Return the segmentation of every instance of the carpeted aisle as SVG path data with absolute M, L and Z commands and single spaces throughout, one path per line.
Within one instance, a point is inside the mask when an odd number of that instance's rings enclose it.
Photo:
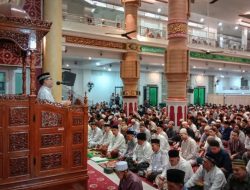
M 89 180 L 88 179 L 89 190 L 93 189 L 104 190 L 116 190 L 118 186 L 114 183 L 108 178 L 88 164 L 88 168 Z

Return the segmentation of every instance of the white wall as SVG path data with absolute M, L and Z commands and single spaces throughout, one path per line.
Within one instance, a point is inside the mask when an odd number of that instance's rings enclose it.
M 82 96 L 86 91 L 90 103 L 95 103 L 103 101 L 109 101 L 109 99 L 112 93 L 115 92 L 115 87 L 118 86 L 123 86 L 120 77 L 120 73 L 118 72 L 98 71 L 77 69 L 79 70 L 72 69 L 71 71 L 76 74 L 76 80 L 73 89 L 76 93 Z M 87 87 L 88 82 L 93 82 L 94 86 L 90 92 L 88 92 L 88 85 Z
M 122 80 L 120 78 L 120 72 L 97 71 L 91 70 L 76 69 L 72 69 L 71 72 L 76 73 L 76 80 L 73 89 L 76 94 L 83 96 L 84 92 L 87 92 L 88 97 L 90 101 L 90 103 L 94 103 L 102 101 L 109 101 L 110 96 L 114 91 L 115 93 L 115 87 L 122 86 L 123 86 Z M 162 90 L 162 80 L 161 73 L 157 73 L 141 72 L 140 77 L 139 83 L 139 87 L 138 87 L 141 92 L 141 94 L 139 97 L 139 104 L 143 104 L 143 87 L 149 85 L 157 85 L 158 87 L 158 103 L 162 102 L 162 96 L 161 98 Z M 88 82 L 93 82 L 94 86 L 90 93 L 88 92 L 88 88 L 87 86 Z
M 217 77 L 218 78 L 215 80 L 219 80 L 219 81 L 216 86 L 216 90 L 215 93 L 222 94 L 249 94 L 250 92 L 250 90 L 241 90 L 241 76 L 225 76 L 225 78 Z M 246 79 L 249 81 L 250 81 L 250 77 L 243 77 Z

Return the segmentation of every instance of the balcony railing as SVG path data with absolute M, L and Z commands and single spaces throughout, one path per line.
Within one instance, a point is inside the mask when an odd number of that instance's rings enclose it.
M 188 43 L 196 47 L 201 47 L 206 48 L 204 47 L 213 48 L 217 48 L 235 51 L 248 51 L 250 50 L 244 50 L 247 48 L 242 48 L 241 42 L 241 38 L 237 39 L 237 43 L 233 43 L 233 41 L 227 40 L 222 43 L 219 42 L 219 40 L 211 38 L 197 36 L 193 35 L 190 33 L 188 36 Z M 72 14 L 64 12 L 63 15 L 63 20 L 66 21 L 71 21 L 73 22 L 82 23 L 95 26 L 108 27 L 119 29 L 124 29 L 125 27 L 123 22 L 121 21 L 116 21 L 99 18 L 82 16 Z M 149 38 L 160 39 L 168 40 L 167 39 L 167 33 L 165 28 L 165 30 L 153 28 L 151 28 L 143 26 L 139 26 L 138 29 L 138 35 Z

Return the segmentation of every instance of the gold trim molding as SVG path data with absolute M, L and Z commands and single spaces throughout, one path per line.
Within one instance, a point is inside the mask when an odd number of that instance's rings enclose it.
M 63 35 L 64 39 L 65 37 L 65 42 L 70 43 L 81 45 L 95 46 L 108 48 L 121 49 L 126 49 L 126 45 L 125 43 L 117 42 L 108 41 L 104 40 L 94 39 L 87 38 L 75 36 Z

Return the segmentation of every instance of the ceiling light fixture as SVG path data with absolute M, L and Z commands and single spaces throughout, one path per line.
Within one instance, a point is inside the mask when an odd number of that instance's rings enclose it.
M 204 22 L 204 18 L 201 18 L 200 21 L 202 24 Z
M 91 58 L 93 57 L 88 57 L 89 60 L 93 59 Z
M 66 67 L 69 67 L 69 64 L 66 64 Z
M 222 22 L 219 22 L 218 25 L 221 26 L 222 26 Z
M 91 8 L 91 12 L 94 13 L 95 9 L 94 7 L 92 10 Z
M 157 12 L 160 13 L 161 11 L 160 7 L 159 9 L 158 7 Z
M 221 68 L 217 69 L 221 71 L 223 69 Z
M 96 62 L 96 66 L 99 66 L 101 64 L 98 62 Z
M 160 65 L 164 66 L 164 64 L 162 64 Z
M 108 68 L 108 71 L 111 71 L 111 68 Z
M 197 68 L 195 67 L 197 66 L 193 66 L 193 69 Z
M 240 28 L 237 26 L 236 25 L 234 29 L 237 30 Z
M 246 70 L 242 70 L 243 74 L 245 71 Z

